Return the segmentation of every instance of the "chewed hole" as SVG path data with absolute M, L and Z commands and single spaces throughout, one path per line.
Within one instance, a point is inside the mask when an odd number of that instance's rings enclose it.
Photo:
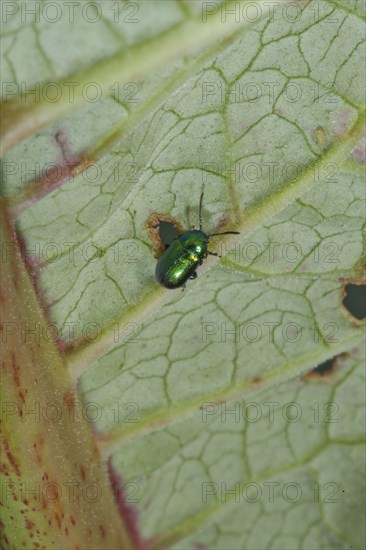
M 161 243 L 165 246 L 169 246 L 172 242 L 173 240 L 177 238 L 178 234 L 179 234 L 175 225 L 172 223 L 168 221 L 161 220 L 159 226 L 159 236 Z
M 168 246 L 176 239 L 178 235 L 184 232 L 182 226 L 172 216 L 154 213 L 150 215 L 145 224 L 146 229 L 153 244 L 154 251 L 154 255 L 157 259 L 162 255 L 166 248 Z
M 347 353 L 342 353 L 334 357 L 325 361 L 305 374 L 302 378 L 308 381 L 325 381 L 330 380 L 337 370 L 344 365 L 344 361 L 348 355 Z
M 329 374 L 334 368 L 334 359 L 331 359 L 324 362 L 313 369 L 312 372 L 317 374 L 320 376 L 326 376 L 328 372 Z
M 342 301 L 343 305 L 347 310 L 356 320 L 361 321 L 366 318 L 366 285 L 347 284 L 344 288 L 344 293 L 345 295 Z

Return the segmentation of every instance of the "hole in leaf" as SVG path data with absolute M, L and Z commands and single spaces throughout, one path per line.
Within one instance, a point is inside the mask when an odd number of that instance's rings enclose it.
M 360 321 L 366 318 L 366 285 L 362 284 L 361 285 L 353 284 L 347 284 L 344 288 L 344 297 L 342 302 L 347 311 L 358 321 Z
M 347 358 L 348 353 L 342 353 L 342 354 L 325 361 L 304 375 L 303 378 L 305 380 L 324 380 L 329 379 L 341 365 L 339 364 L 338 360 Z
M 167 221 L 161 220 L 159 226 L 159 236 L 161 241 L 165 246 L 169 246 L 172 242 L 173 240 L 177 238 L 178 234 L 178 232 L 176 228 L 172 223 Z
M 145 224 L 146 229 L 153 244 L 154 252 L 154 257 L 159 258 L 165 250 L 178 235 L 184 232 L 184 230 L 180 224 L 174 218 L 169 215 L 161 215 L 154 212 L 147 220 Z
M 330 374 L 330 371 L 332 371 L 334 367 L 334 359 L 331 359 L 324 362 L 315 368 L 314 368 L 312 372 L 319 374 L 321 376 L 326 376 Z

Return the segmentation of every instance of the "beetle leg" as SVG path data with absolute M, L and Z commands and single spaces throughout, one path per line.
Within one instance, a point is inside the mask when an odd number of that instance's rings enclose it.
M 192 279 L 193 279 L 197 278 L 197 274 L 195 270 L 189 278 Z
M 213 252 L 210 252 L 209 250 L 208 254 L 211 255 L 219 257 L 223 257 L 217 253 Z

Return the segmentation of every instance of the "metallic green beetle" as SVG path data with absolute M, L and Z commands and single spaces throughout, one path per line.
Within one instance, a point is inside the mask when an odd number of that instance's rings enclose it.
M 202 229 L 202 208 L 203 192 L 200 197 L 199 208 L 199 230 L 190 230 L 178 236 L 167 248 L 163 254 L 159 259 L 156 266 L 155 277 L 160 284 L 169 289 L 174 289 L 183 286 L 189 278 L 193 279 L 197 277 L 196 271 L 198 267 L 209 254 L 217 256 L 218 254 L 208 251 L 208 244 L 210 237 L 217 235 L 230 234 L 238 234 L 240 233 L 231 231 L 220 233 L 206 234 Z

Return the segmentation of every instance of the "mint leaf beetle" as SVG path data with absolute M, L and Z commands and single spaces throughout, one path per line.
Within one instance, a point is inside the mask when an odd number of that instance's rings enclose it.
M 239 232 L 230 231 L 219 233 L 206 234 L 202 229 L 202 211 L 203 191 L 200 196 L 199 207 L 199 230 L 192 229 L 178 236 L 166 249 L 158 261 L 156 266 L 155 273 L 156 280 L 163 286 L 169 289 L 174 289 L 183 286 L 189 278 L 193 279 L 197 277 L 197 268 L 209 254 L 217 256 L 219 254 L 208 251 L 208 244 L 210 237 L 218 235 L 233 234 L 239 234 Z

